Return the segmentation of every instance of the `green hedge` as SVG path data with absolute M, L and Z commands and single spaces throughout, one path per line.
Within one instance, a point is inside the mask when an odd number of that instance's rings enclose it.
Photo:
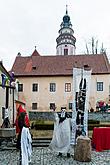
M 88 120 L 88 124 L 100 124 L 100 121 L 96 120 Z
M 48 124 L 42 125 L 44 124 L 37 124 L 39 125 L 35 125 L 34 128 L 34 129 L 39 130 L 53 130 L 54 129 L 54 125 L 52 124 Z
M 54 126 L 54 122 L 53 121 L 45 120 L 37 120 L 35 121 L 31 121 L 31 129 L 42 130 L 53 130 Z
M 48 124 L 42 125 L 44 124 L 37 124 L 39 125 L 34 125 L 33 129 L 31 126 L 32 129 L 41 130 L 53 130 L 54 128 L 54 124 Z M 88 130 L 93 130 L 94 127 L 110 127 L 110 124 L 88 124 Z
M 110 124 L 89 124 L 88 126 L 88 130 L 93 130 L 95 126 L 96 127 L 110 127 Z
M 42 120 L 38 120 L 40 121 L 35 121 L 31 122 L 31 129 L 42 130 L 53 130 L 54 128 L 54 123 L 55 122 L 51 121 L 46 120 L 48 121 L 44 120 L 46 121 Z M 110 127 L 110 124 L 100 124 L 100 121 L 94 120 L 88 120 L 88 130 L 93 130 L 94 127 Z

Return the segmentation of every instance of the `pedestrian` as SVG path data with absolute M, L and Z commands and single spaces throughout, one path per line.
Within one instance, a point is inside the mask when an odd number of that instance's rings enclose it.
M 70 147 L 71 133 L 71 122 L 70 115 L 66 112 L 64 108 L 62 108 L 60 113 L 56 113 L 55 111 L 55 119 L 54 126 L 53 137 L 51 142 L 49 146 L 50 149 L 58 153 L 58 156 L 62 156 L 63 153 L 66 153 L 68 158 L 69 156 L 70 158 L 70 149 L 71 145 Z
M 17 114 L 15 122 L 16 129 L 17 139 L 17 146 L 16 144 L 17 149 L 20 149 L 21 145 L 20 142 L 21 144 L 20 140 L 21 142 L 21 132 L 24 125 L 25 123 L 26 127 L 30 127 L 29 117 L 28 116 L 25 109 L 21 107 L 23 106 L 19 105 L 17 109 Z
M 17 137 L 17 142 L 16 147 L 20 152 L 20 156 L 19 161 L 20 165 L 21 165 L 22 159 L 22 154 L 21 151 L 22 153 L 21 146 L 21 135 L 23 127 L 25 127 L 29 128 L 30 126 L 30 124 L 28 116 L 25 109 L 21 107 L 23 106 L 19 105 L 17 109 L 17 114 L 15 122 Z

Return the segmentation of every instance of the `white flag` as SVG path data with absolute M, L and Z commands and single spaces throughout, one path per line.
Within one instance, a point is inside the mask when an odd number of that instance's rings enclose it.
M 76 143 L 76 137 L 81 134 L 81 135 L 88 136 L 88 115 L 89 99 L 90 88 L 91 74 L 91 70 L 86 70 L 79 68 L 73 68 L 73 102 L 72 119 L 72 131 L 71 144 L 75 145 Z

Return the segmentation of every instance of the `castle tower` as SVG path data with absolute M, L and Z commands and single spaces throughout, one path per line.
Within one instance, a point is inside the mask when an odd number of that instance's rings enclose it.
M 76 47 L 75 46 L 76 38 L 74 36 L 74 30 L 72 29 L 72 25 L 70 20 L 70 16 L 68 14 L 67 5 L 66 8 L 66 13 L 63 18 L 63 21 L 60 26 L 59 35 L 57 39 L 56 40 L 57 44 L 56 49 L 56 54 L 59 55 L 75 55 L 75 51 Z

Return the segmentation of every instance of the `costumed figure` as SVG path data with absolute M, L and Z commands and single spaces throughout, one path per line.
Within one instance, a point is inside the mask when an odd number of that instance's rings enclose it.
M 21 130 L 20 129 L 18 125 L 18 119 L 21 113 L 25 113 L 25 125 L 26 123 L 27 127 L 30 127 L 30 124 L 28 114 L 27 114 L 25 109 L 21 107 L 23 106 L 19 105 L 17 109 L 17 113 L 15 123 L 16 129 L 16 133 L 19 134 Z
M 79 85 L 79 92 L 76 92 L 75 100 L 76 104 L 76 112 L 77 110 L 76 123 L 77 127 L 76 132 L 76 139 L 77 137 L 77 136 L 81 135 L 85 136 L 86 134 L 85 130 L 84 129 L 84 114 L 85 108 L 86 94 L 86 81 L 85 77 L 84 79 L 82 78 Z
M 62 156 L 62 153 L 66 153 L 68 158 L 69 156 L 70 158 L 70 148 L 71 132 L 71 121 L 70 116 L 66 111 L 65 113 L 65 109 L 62 109 L 60 113 L 56 113 L 56 112 L 54 113 L 55 115 L 54 129 L 53 133 L 53 137 L 51 142 L 49 146 L 50 149 L 54 151 L 59 153 L 58 157 L 59 156 Z
M 24 126 L 23 126 L 21 134 L 21 154 L 22 160 L 21 158 L 22 165 L 28 165 L 31 161 L 32 147 L 32 140 L 31 135 L 29 131 L 29 128 L 27 128 Z
M 24 110 L 20 104 L 17 110 L 17 115 L 15 123 L 17 136 L 17 141 L 16 148 L 20 150 L 20 162 L 21 160 L 21 134 L 23 126 L 27 127 L 28 129 L 30 126 L 29 119 L 25 109 Z
M 10 128 L 11 127 L 9 119 L 9 113 L 8 108 L 6 109 L 4 109 L 4 118 L 3 123 L 1 127 L 4 128 Z

